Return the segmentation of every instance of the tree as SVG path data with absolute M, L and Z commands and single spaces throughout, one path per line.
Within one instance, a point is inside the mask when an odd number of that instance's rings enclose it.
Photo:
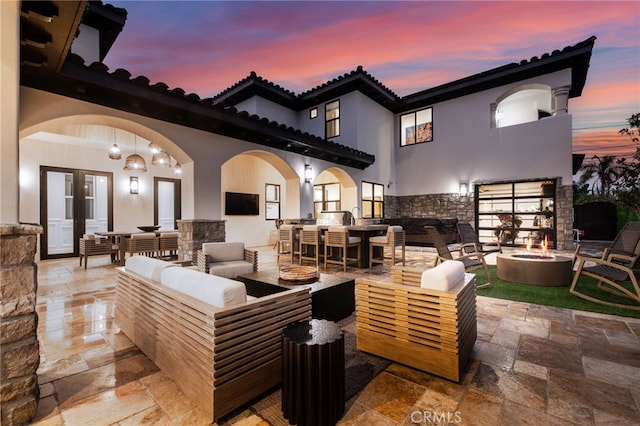
M 629 127 L 624 128 L 619 131 L 620 134 L 627 135 L 636 146 L 636 151 L 630 162 L 623 158 L 617 160 L 617 166 L 620 171 L 620 176 L 616 195 L 619 202 L 624 206 L 634 212 L 640 218 L 640 113 L 635 113 L 628 119 Z
M 619 179 L 621 170 L 613 155 L 608 155 L 602 156 L 594 155 L 592 158 L 593 162 L 583 164 L 581 168 L 583 172 L 580 178 L 579 184 L 584 185 L 590 180 L 595 178 L 592 188 L 592 193 L 596 195 L 602 195 L 607 197 L 611 196 L 615 185 Z

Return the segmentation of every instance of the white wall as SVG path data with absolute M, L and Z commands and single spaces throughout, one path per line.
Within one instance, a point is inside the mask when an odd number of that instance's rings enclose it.
M 395 148 L 396 154 L 397 195 L 407 195 L 458 192 L 459 183 L 479 181 L 511 180 L 548 177 L 561 177 L 561 184 L 570 184 L 572 177 L 572 148 L 571 115 L 562 115 L 545 118 L 541 120 L 502 128 L 491 128 L 491 114 L 490 105 L 504 93 L 516 86 L 535 83 L 547 84 L 552 87 L 565 86 L 570 80 L 570 71 L 561 71 L 546 76 L 473 94 L 465 97 L 433 105 L 434 122 L 433 126 L 434 142 Z
M 251 216 L 224 215 L 224 208 L 221 216 L 226 221 L 226 241 L 243 241 L 247 247 L 268 245 L 271 232 L 275 231 L 275 220 L 265 220 L 265 183 L 280 185 L 281 193 L 285 190 L 286 180 L 271 164 L 264 160 L 250 155 L 240 155 L 233 158 L 223 165 L 222 169 L 223 179 L 221 191 L 222 196 L 226 192 L 239 192 L 259 195 L 259 216 Z M 281 205 L 281 215 L 287 211 L 287 200 L 283 199 Z
M 254 96 L 234 106 L 240 111 L 245 111 L 251 114 L 255 114 L 263 118 L 267 118 L 280 124 L 284 124 L 288 127 L 298 128 L 298 120 L 297 115 L 294 111 L 261 97 Z

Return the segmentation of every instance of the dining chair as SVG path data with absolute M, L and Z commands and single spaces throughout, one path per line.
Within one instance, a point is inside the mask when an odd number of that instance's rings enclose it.
M 323 248 L 323 238 L 319 225 L 303 225 L 300 235 L 299 246 L 299 265 L 304 261 L 314 261 L 317 267 L 319 267 L 320 263 L 321 252 Z
M 288 224 L 281 224 L 278 229 L 277 254 L 277 264 L 280 264 L 282 258 L 288 258 L 290 263 L 293 263 L 299 246 L 299 240 L 298 233 L 294 225 Z
M 361 262 L 361 238 L 349 236 L 348 226 L 330 226 L 324 234 L 324 266 L 326 270 L 327 263 L 343 265 L 343 272 L 347 272 L 347 265 L 348 261 Z M 356 257 L 349 257 L 349 248 L 356 248 Z M 337 250 L 337 256 L 332 255 Z
M 158 243 L 159 247 L 158 249 L 160 258 L 161 257 L 177 258 L 178 254 L 178 246 L 179 232 L 162 232 L 159 236 Z
M 119 248 L 117 244 L 112 243 L 110 238 L 101 238 L 92 234 L 88 234 L 79 239 L 79 255 L 80 267 L 84 258 L 84 268 L 87 269 L 88 257 L 90 256 L 105 255 L 110 254 L 112 263 L 116 261 Z
M 400 260 L 404 266 L 405 264 L 405 245 L 406 235 L 402 226 L 396 225 L 394 226 L 388 226 L 386 234 L 387 235 L 370 237 L 369 240 L 369 269 L 371 269 L 374 263 L 379 263 L 383 264 L 387 263 L 393 266 Z M 396 247 L 401 247 L 401 256 L 399 260 L 396 260 Z M 389 261 L 386 260 L 385 253 L 385 249 L 390 250 L 390 256 Z M 381 257 L 375 257 L 376 252 L 381 252 Z
M 131 234 L 131 237 L 127 241 L 127 252 L 130 256 L 138 254 L 139 255 L 143 255 L 151 257 L 155 257 L 158 255 L 159 247 L 159 239 L 154 232 L 148 232 L 144 233 L 137 233 Z

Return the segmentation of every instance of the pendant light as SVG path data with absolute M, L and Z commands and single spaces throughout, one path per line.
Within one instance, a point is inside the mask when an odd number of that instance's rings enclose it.
M 113 143 L 108 152 L 108 156 L 110 159 L 117 160 L 121 159 L 121 151 L 116 141 L 116 130 L 117 129 L 113 128 Z
M 151 164 L 155 166 L 166 167 L 171 167 L 171 159 L 169 155 L 164 149 L 160 149 L 158 152 L 153 154 Z
M 128 156 L 125 161 L 125 165 L 123 169 L 129 171 L 134 171 L 147 172 L 146 162 L 143 157 L 137 154 L 137 135 L 134 135 L 134 154 Z
M 173 167 L 173 173 L 176 175 L 181 175 L 182 173 L 182 167 L 180 163 L 176 161 L 176 163 Z

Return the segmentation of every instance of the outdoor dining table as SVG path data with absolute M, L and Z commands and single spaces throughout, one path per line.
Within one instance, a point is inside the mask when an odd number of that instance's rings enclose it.
M 111 238 L 112 242 L 118 244 L 119 249 L 118 258 L 118 263 L 120 266 L 124 265 L 127 248 L 127 242 L 129 238 L 130 240 L 132 234 L 138 234 L 145 233 L 142 231 L 102 231 L 100 232 L 95 232 L 95 234 L 100 236 L 107 237 Z M 158 236 L 165 231 L 155 230 L 154 233 Z
M 347 226 L 350 236 L 358 237 L 362 240 L 360 241 L 361 257 L 357 267 L 361 268 L 369 268 L 369 239 L 374 236 L 383 235 L 389 226 L 385 224 L 371 224 L 369 225 L 353 225 Z M 327 231 L 329 227 L 334 225 L 322 224 L 317 226 L 322 232 Z M 294 230 L 299 233 L 302 230 L 303 224 L 294 224 Z

